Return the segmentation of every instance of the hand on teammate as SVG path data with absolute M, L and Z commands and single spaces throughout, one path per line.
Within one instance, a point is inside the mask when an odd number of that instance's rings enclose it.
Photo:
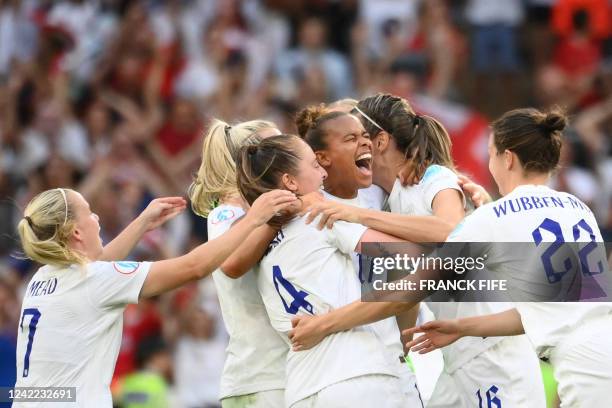
M 476 208 L 477 208 L 487 203 L 493 201 L 491 197 L 488 193 L 485 188 L 463 175 L 458 175 L 458 181 L 460 186 L 467 197 L 470 198 Z
M 163 197 L 152 200 L 139 216 L 140 219 L 144 224 L 146 232 L 152 230 L 160 226 L 180 213 L 186 208 L 186 200 L 182 197 Z
M 416 333 L 422 333 L 424 334 L 415 338 L 411 341 L 406 343 L 406 349 L 421 354 L 425 354 L 435 350 L 449 345 L 461 338 L 462 336 L 459 324 L 456 320 L 436 320 L 402 331 L 402 336 L 410 336 Z
M 355 223 L 359 223 L 358 209 L 354 207 L 330 200 L 321 201 L 315 202 L 306 209 L 308 215 L 305 222 L 309 224 L 320 215 L 321 216 L 317 226 L 320 231 L 325 227 L 332 228 L 334 223 L 339 220 Z
M 307 350 L 315 346 L 323 340 L 327 336 L 320 323 L 321 316 L 301 315 L 303 316 L 297 316 L 291 320 L 293 329 L 289 331 L 288 336 L 292 344 L 292 351 L 300 351 Z
M 263 225 L 269 221 L 274 217 L 281 217 L 287 214 L 285 213 L 292 208 L 297 212 L 300 207 L 300 202 L 294 193 L 287 190 L 282 190 L 273 190 L 260 195 L 252 204 L 246 216 L 253 219 L 257 226 Z

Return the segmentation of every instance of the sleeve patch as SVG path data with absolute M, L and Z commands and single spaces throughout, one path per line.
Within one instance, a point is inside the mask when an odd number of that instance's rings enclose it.
M 219 211 L 211 222 L 214 225 L 234 219 L 236 217 L 236 213 L 233 210 L 229 209 L 222 209 L 224 210 Z
M 140 263 L 136 262 L 123 261 L 119 262 L 113 262 L 113 266 L 116 271 L 122 274 L 127 275 L 131 274 L 135 272 L 139 269 L 140 265 Z

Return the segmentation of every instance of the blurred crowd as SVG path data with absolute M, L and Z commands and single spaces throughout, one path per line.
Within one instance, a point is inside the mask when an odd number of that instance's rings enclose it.
M 198 165 L 204 132 L 212 116 L 231 122 L 260 118 L 272 119 L 285 132 L 295 132 L 293 114 L 304 105 L 387 91 L 407 98 L 417 111 L 439 118 L 451 134 L 458 169 L 492 189 L 487 168 L 487 123 L 508 109 L 527 105 L 542 108 L 560 104 L 572 115 L 572 126 L 566 133 L 562 167 L 554 178 L 555 188 L 571 192 L 592 207 L 607 238 L 612 228 L 612 36 L 612 2 L 608 0 L 63 0 L 0 0 L 0 386 L 15 384 L 15 341 L 22 292 L 35 265 L 21 258 L 15 228 L 25 204 L 37 193 L 53 187 L 71 187 L 81 192 L 101 219 L 103 241 L 109 241 L 156 196 L 184 194 Z M 126 309 L 124 337 L 113 387 L 122 406 L 130 406 L 130 391 L 144 388 L 161 398 L 172 398 L 172 406 L 215 407 L 226 339 L 211 279 Z M 130 257 L 137 260 L 152 260 L 178 255 L 206 239 L 206 221 L 188 212 L 158 231 L 149 232 Z

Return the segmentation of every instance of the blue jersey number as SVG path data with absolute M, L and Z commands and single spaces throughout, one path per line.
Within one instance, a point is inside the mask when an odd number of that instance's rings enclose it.
M 486 391 L 486 398 L 487 402 L 486 407 L 483 405 L 483 399 L 479 388 L 476 393 L 479 403 L 478 408 L 502 408 L 502 402 L 500 398 L 495 395 L 499 390 L 497 386 L 493 385 Z
M 28 341 L 25 355 L 24 360 L 24 367 L 22 377 L 27 377 L 29 373 L 29 361 L 37 325 L 41 314 L 39 310 L 35 308 L 27 308 L 29 309 L 24 309 L 21 320 L 20 325 L 21 330 L 23 331 L 23 321 L 25 317 L 29 315 L 32 316 L 30 320 L 29 327 Z
M 542 262 L 549 282 L 554 283 L 559 282 L 562 278 L 572 267 L 572 259 L 568 257 L 563 262 L 563 270 L 555 270 L 552 263 L 552 257 L 557 251 L 566 241 L 562 233 L 561 225 L 557 221 L 547 218 L 531 233 L 537 247 L 543 242 L 542 231 L 547 231 L 555 235 L 555 239 L 541 256 Z M 577 241 L 581 235 L 581 231 L 585 231 L 589 236 L 590 242 L 581 249 L 578 253 L 583 274 L 593 275 L 604 271 L 603 263 L 598 261 L 598 271 L 591 271 L 588 262 L 588 256 L 597 246 L 592 228 L 588 225 L 584 219 L 582 219 L 572 227 L 573 241 Z
M 305 309 L 309 314 L 314 314 L 314 309 L 311 303 L 306 300 L 308 293 L 302 290 L 299 290 L 293 286 L 290 282 L 283 277 L 282 272 L 279 266 L 275 265 L 273 268 L 273 282 L 287 313 L 296 315 L 300 308 Z M 282 296 L 279 285 L 283 287 L 285 290 L 292 298 L 290 303 Z

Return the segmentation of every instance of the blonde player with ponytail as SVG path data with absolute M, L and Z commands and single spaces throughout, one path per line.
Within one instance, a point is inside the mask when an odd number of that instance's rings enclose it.
M 59 188 L 39 193 L 27 206 L 18 228 L 24 252 L 31 259 L 44 265 L 33 276 L 24 294 L 17 340 L 17 387 L 76 387 L 76 401 L 70 406 L 81 407 L 112 407 L 112 400 L 109 387 L 121 340 L 123 310 L 128 303 L 137 303 L 140 298 L 151 297 L 170 290 L 190 281 L 204 277 L 220 265 L 231 252 L 250 232 L 266 222 L 276 213 L 295 201 L 294 195 L 285 191 L 274 191 L 252 205 L 248 213 L 239 225 L 223 237 L 200 246 L 183 256 L 157 262 L 121 262 L 145 232 L 159 226 L 182 211 L 187 203 L 180 197 L 157 198 L 112 242 L 103 247 L 99 234 L 100 228 L 97 215 L 92 212 L 86 200 L 77 191 Z M 14 402 L 16 408 L 32 406 L 24 402 Z M 47 406 L 38 401 L 35 406 Z
M 223 408 L 279 408 L 284 407 L 285 367 L 288 347 L 271 325 L 258 289 L 255 273 L 251 268 L 259 261 L 270 242 L 277 233 L 276 229 L 268 225 L 263 225 L 254 231 L 212 275 L 217 289 L 224 322 L 230 337 L 221 382 L 220 397 Z M 249 206 L 239 193 L 236 181 L 236 157 L 241 147 L 259 143 L 262 138 L 280 133 L 275 124 L 267 121 L 257 120 L 231 125 L 217 119 L 212 125 L 204 141 L 201 165 L 196 178 L 190 187 L 189 194 L 194 211 L 200 215 L 208 218 L 208 233 L 210 238 L 223 237 L 236 228 L 237 222 L 248 210 Z

